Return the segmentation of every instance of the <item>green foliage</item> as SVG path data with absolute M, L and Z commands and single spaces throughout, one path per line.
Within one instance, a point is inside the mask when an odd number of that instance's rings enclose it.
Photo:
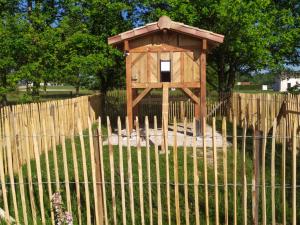
M 101 0 L 70 0 L 66 1 L 52 0 L 0 0 L 0 7 L 1 20 L 0 27 L 0 97 L 5 104 L 7 93 L 14 89 L 20 81 L 33 84 L 33 88 L 28 89 L 28 94 L 35 96 L 40 96 L 40 83 L 48 82 L 70 84 L 76 87 L 77 91 L 82 87 L 98 89 L 104 93 L 113 88 L 124 87 L 125 79 L 124 72 L 124 58 L 119 50 L 113 48 L 107 44 L 107 38 L 111 36 L 146 22 L 156 21 L 161 15 L 168 15 L 174 20 L 226 35 L 224 43 L 214 50 L 208 58 L 208 90 L 218 90 L 225 91 L 233 87 L 237 76 L 243 74 L 253 74 L 265 69 L 281 69 L 287 64 L 295 65 L 299 64 L 300 23 L 298 2 L 293 0 L 267 1 L 256 0 L 252 1 L 244 1 L 226 0 L 222 1 L 210 0 L 205 1 L 195 0 L 191 1 L 185 0 L 117 0 L 113 1 Z
M 29 95 L 40 96 L 40 83 L 64 83 L 74 85 L 79 93 L 79 88 L 84 87 L 105 91 L 116 85 L 123 86 L 124 79 L 120 78 L 123 74 L 124 70 L 122 54 L 107 44 L 108 37 L 132 27 L 130 20 L 125 20 L 123 14 L 124 10 L 130 11 L 130 4 L 125 1 L 118 1 L 112 2 L 95 0 L 85 1 L 60 1 L 56 0 L 50 1 L 40 1 L 34 0 L 16 1 L 0 0 L 0 12 L 2 19 L 0 26 L 0 98 L 6 98 L 6 94 L 16 87 L 19 81 L 34 86 L 27 89 Z
M 19 97 L 19 101 L 17 101 L 21 104 L 24 104 L 29 103 L 33 101 L 33 97 L 27 93 L 25 93 Z
M 244 1 L 228 0 L 220 1 L 212 0 L 204 1 L 196 0 L 192 1 L 184 0 L 143 0 L 143 6 L 149 10 L 142 11 L 142 17 L 146 22 L 156 20 L 162 15 L 168 15 L 174 20 L 216 32 L 225 35 L 224 43 L 214 50 L 209 58 L 209 63 L 213 66 L 218 77 L 218 84 L 219 90 L 225 91 L 232 88 L 236 79 L 236 75 L 240 73 L 245 73 L 249 74 L 255 72 L 265 69 L 276 69 L 284 67 L 287 64 L 299 64 L 300 23 L 299 12 L 299 5 L 297 1 L 263 1 L 259 0 L 251 1 Z
M 288 90 L 288 94 L 289 93 L 297 95 L 300 94 L 300 85 L 298 84 L 299 85 L 295 85 L 292 87 L 288 88 L 287 92 Z

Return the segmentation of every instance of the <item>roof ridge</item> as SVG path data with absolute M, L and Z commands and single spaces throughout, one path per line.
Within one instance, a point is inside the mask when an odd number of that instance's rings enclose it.
M 222 43 L 224 39 L 224 36 L 220 34 L 214 33 L 214 32 L 184 24 L 184 23 L 173 21 L 168 17 L 166 16 L 162 16 L 158 21 L 146 24 L 143 26 L 137 27 L 127 31 L 118 34 L 114 36 L 108 38 L 108 43 L 111 44 L 116 44 L 125 40 L 135 38 L 145 34 L 150 33 L 161 30 L 167 29 L 186 34 L 187 35 L 193 36 L 200 39 L 206 39 L 210 41 L 218 43 Z

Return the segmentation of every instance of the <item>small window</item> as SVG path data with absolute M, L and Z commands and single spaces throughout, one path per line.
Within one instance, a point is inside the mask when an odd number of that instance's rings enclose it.
M 287 87 L 288 89 L 291 88 L 291 83 L 289 83 L 291 82 L 287 83 Z
M 161 78 L 161 82 L 171 82 L 171 64 L 170 60 L 161 60 L 160 63 L 160 68 Z

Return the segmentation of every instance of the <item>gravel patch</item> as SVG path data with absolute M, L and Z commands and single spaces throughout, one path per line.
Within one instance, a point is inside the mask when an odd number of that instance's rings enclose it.
M 157 129 L 157 135 L 155 135 L 154 129 L 149 129 L 149 141 L 150 145 L 154 145 L 156 143 L 160 146 L 163 140 L 162 134 L 162 129 Z M 184 136 L 183 125 L 179 124 L 177 130 L 177 146 L 184 146 Z M 206 127 L 206 147 L 213 147 L 212 136 L 212 129 L 208 124 Z M 191 125 L 190 123 L 187 129 L 186 146 L 191 147 L 193 146 L 193 135 Z M 169 125 L 168 134 L 168 145 L 173 147 L 174 143 L 174 134 L 173 127 Z M 117 130 L 115 130 L 109 140 L 112 145 L 119 145 L 119 140 Z M 140 142 L 141 146 L 146 146 L 146 130 L 141 127 L 140 132 L 141 137 Z M 130 146 L 137 146 L 137 134 L 134 129 L 130 137 Z M 221 134 L 218 132 L 216 132 L 216 147 L 219 148 L 223 146 L 223 142 Z M 127 137 L 125 129 L 121 131 L 122 135 L 121 140 L 123 146 L 127 146 Z M 203 137 L 197 135 L 196 140 L 196 147 L 203 147 Z M 108 140 L 105 140 L 103 144 L 106 145 L 108 144 Z M 227 146 L 231 146 L 231 142 L 227 142 Z

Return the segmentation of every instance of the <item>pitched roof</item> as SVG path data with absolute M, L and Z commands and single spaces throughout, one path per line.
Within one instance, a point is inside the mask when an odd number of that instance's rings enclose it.
M 138 37 L 144 35 L 151 33 L 156 32 L 160 30 L 165 30 L 165 29 L 192 36 L 196 38 L 202 39 L 206 39 L 217 44 L 219 43 L 223 43 L 224 37 L 224 36 L 213 32 L 186 25 L 185 24 L 173 21 L 168 17 L 167 16 L 163 16 L 156 22 L 147 24 L 144 26 L 139 27 L 119 34 L 108 38 L 108 44 L 110 44 L 114 45 L 122 42 L 129 39 L 133 39 Z

